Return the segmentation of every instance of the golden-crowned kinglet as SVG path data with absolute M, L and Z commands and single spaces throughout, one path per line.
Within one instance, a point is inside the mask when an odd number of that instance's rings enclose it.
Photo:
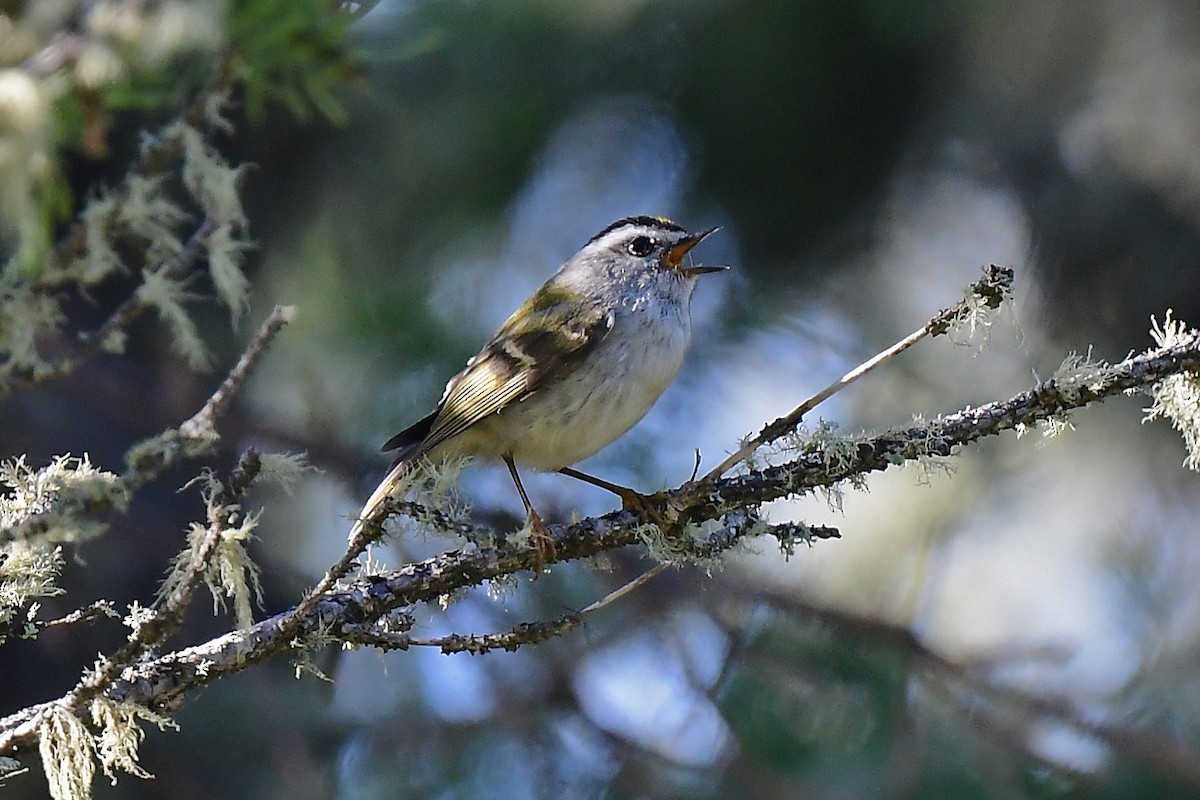
M 728 269 L 723 266 L 684 265 L 685 255 L 716 228 L 692 234 L 665 218 L 637 216 L 618 220 L 595 235 L 509 317 L 494 336 L 447 385 L 436 410 L 387 441 L 381 450 L 399 450 L 395 465 L 364 505 L 350 538 L 354 540 L 363 519 L 373 513 L 417 460 L 425 456 L 435 461 L 462 456 L 478 456 L 505 461 L 527 513 L 533 542 L 540 558 L 554 553 L 547 529 L 528 498 L 517 470 L 517 464 L 542 471 L 560 471 L 618 493 L 628 505 L 640 498 L 635 492 L 570 469 L 569 465 L 594 454 L 627 431 L 646 414 L 678 372 L 690 339 L 690 301 L 698 275 Z

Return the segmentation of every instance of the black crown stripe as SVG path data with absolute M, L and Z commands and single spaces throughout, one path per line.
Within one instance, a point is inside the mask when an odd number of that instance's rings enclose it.
M 644 215 L 640 215 L 623 218 L 612 223 L 589 239 L 586 244 L 590 244 L 602 238 L 616 229 L 626 226 L 639 226 L 667 230 L 674 232 L 682 232 L 686 230 L 670 220 L 663 217 Z

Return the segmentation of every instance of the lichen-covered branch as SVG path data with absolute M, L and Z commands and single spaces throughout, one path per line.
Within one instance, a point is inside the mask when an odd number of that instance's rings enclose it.
M 10 753 L 16 748 L 81 729 L 77 726 L 64 726 L 64 716 L 107 709 L 104 718 L 114 723 L 124 719 L 150 719 L 143 710 L 114 710 L 103 704 L 114 699 L 110 692 L 120 675 L 144 658 L 149 647 L 159 644 L 175 631 L 200 582 L 210 582 L 208 576 L 217 557 L 232 548 L 240 553 L 243 540 L 253 527 L 253 519 L 236 519 L 241 497 L 263 467 L 258 453 L 248 453 L 231 476 L 208 497 L 209 525 L 201 527 L 176 580 L 169 582 L 160 602 L 152 609 L 131 609 L 130 623 L 134 630 L 126 645 L 110 657 L 101 657 L 72 690 L 57 700 L 23 709 L 0 722 L 0 749 Z M 105 472 L 106 480 L 98 482 L 83 473 L 84 484 L 73 493 L 61 492 L 43 479 L 30 484 L 53 490 L 53 495 L 42 501 L 32 494 L 27 500 L 20 494 L 6 502 L 27 512 L 20 516 L 5 511 L 3 532 L 8 540 L 24 546 L 32 537 L 50 532 L 61 518 L 76 519 L 98 510 L 92 496 L 112 497 L 114 483 L 120 486 L 120 497 L 127 499 L 132 490 L 183 459 L 211 450 L 217 442 L 216 423 L 234 393 L 240 390 L 274 337 L 291 318 L 293 309 L 278 306 L 254 335 L 236 366 L 196 415 L 178 429 L 171 430 L 142 445 L 134 464 L 123 478 Z M 249 618 L 249 603 L 237 598 L 243 617 Z M 17 482 L 22 475 L 17 465 L 11 471 L 9 482 Z M 64 472 L 78 483 L 80 468 Z M 217 564 L 223 575 L 231 574 L 230 564 Z M 245 568 L 251 581 L 257 580 L 252 567 Z M 153 716 L 155 724 L 167 724 L 166 720 Z M 100 487 L 94 493 L 88 489 L 93 483 Z
M 157 309 L 170 328 L 172 345 L 196 368 L 207 367 L 207 353 L 182 303 L 191 297 L 183 281 L 200 258 L 206 258 L 218 297 L 237 318 L 245 307 L 248 285 L 239 265 L 247 222 L 238 198 L 238 186 L 245 168 L 229 166 L 208 144 L 200 128 L 230 130 L 229 124 L 220 114 L 234 80 L 235 57 L 227 52 L 219 60 L 208 89 L 154 136 L 145 138 L 139 157 L 120 184 L 89 199 L 57 246 L 47 251 L 35 265 L 18 270 L 9 265 L 0 284 L 0 299 L 6 307 L 6 319 L 0 322 L 0 394 L 61 377 L 101 352 L 121 352 L 127 328 L 147 310 Z M 114 276 L 138 273 L 143 279 L 96 330 L 82 332 L 56 359 L 46 362 L 39 353 L 38 340 L 58 332 L 63 321 L 60 296 L 68 289 L 85 294 Z M 200 221 L 186 229 L 194 208 L 200 210 Z
M 10 638 L 31 638 L 48 629 L 90 622 L 105 618 L 114 618 L 119 616 L 110 601 L 98 600 L 82 608 L 77 609 L 57 619 L 44 620 L 31 616 L 23 619 L 14 615 L 11 619 L 0 620 L 0 645 Z
M 259 327 L 236 364 L 219 387 L 197 413 L 176 428 L 169 429 L 130 448 L 125 457 L 127 468 L 123 478 L 132 487 L 136 488 L 154 479 L 163 471 L 184 459 L 210 452 L 217 440 L 216 423 L 233 397 L 242 387 L 275 337 L 296 314 L 293 306 L 277 306 Z
M 708 480 L 721 477 L 758 450 L 796 431 L 806 414 L 827 399 L 925 338 L 945 335 L 960 326 L 972 329 L 983 323 L 987 311 L 999 308 L 1002 303 L 1011 298 L 1014 272 L 1011 268 L 988 264 L 980 279 L 969 287 L 963 299 L 957 303 L 938 312 L 920 328 L 849 372 L 802 403 L 786 415 L 768 424 L 705 476 Z
M 126 455 L 127 468 L 122 476 L 94 469 L 86 459 L 71 459 L 64 457 L 26 481 L 21 480 L 23 462 L 17 462 L 3 482 L 16 489 L 28 482 L 31 492 L 28 497 L 18 494 L 0 505 L 0 543 L 31 540 L 38 537 L 48 541 L 77 540 L 91 529 L 80 532 L 81 520 L 127 504 L 131 493 L 181 461 L 211 452 L 217 441 L 216 424 L 232 397 L 241 389 L 273 339 L 295 314 L 294 307 L 281 307 L 274 309 L 254 335 L 240 359 L 220 386 L 196 414 L 177 428 L 170 429 L 134 446 Z M 75 534 L 55 538 L 53 534 L 66 518 Z
M 709 557 L 750 535 L 777 535 L 781 531 L 758 520 L 755 509 L 765 502 L 837 484 L 912 461 L 947 456 L 981 438 L 1024 428 L 1131 390 L 1146 389 L 1168 377 L 1200 369 L 1200 334 L 1193 332 L 1170 344 L 1092 371 L 1089 381 L 1066 375 L 1043 382 L 1011 398 L 948 415 L 919 426 L 858 439 L 834 460 L 825 445 L 802 448 L 790 461 L 733 477 L 689 483 L 654 497 L 664 518 L 672 523 L 671 530 L 654 534 L 633 511 L 620 511 L 566 525 L 552 526 L 556 554 L 548 563 L 582 559 L 643 542 L 648 535 L 659 535 L 684 560 Z M 318 595 L 303 613 L 287 612 L 197 646 L 133 665 L 109 690 L 112 697 L 149 705 L 174 705 L 191 689 L 239 671 L 263 660 L 304 650 L 309 636 L 362 643 L 361 625 L 422 602 L 434 602 L 457 591 L 535 568 L 537 554 L 527 546 L 470 544 L 385 573 L 365 575 Z M 395 501 L 366 525 L 381 526 L 385 515 L 400 509 Z

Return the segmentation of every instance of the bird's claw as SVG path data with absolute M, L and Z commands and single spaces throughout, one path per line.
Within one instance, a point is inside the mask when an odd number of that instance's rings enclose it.
M 622 501 L 622 509 L 633 512 L 644 521 L 654 524 L 661 530 L 666 531 L 670 523 L 659 509 L 657 501 L 661 499 L 661 495 L 644 495 L 630 489 L 618 493 Z
M 552 535 L 538 513 L 531 508 L 528 517 L 529 539 L 534 552 L 534 578 L 541 574 L 542 567 L 545 561 L 556 557 L 556 551 Z

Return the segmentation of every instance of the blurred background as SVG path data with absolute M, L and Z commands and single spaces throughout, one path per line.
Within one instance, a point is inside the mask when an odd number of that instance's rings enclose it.
M 215 140 L 228 159 L 255 163 L 246 184 L 253 300 L 246 322 L 231 334 L 225 314 L 198 306 L 202 329 L 220 352 L 214 373 L 195 375 L 157 339 L 151 318 L 131 332 L 132 358 L 100 358 L 69 379 L 10 397 L 0 408 L 1 456 L 82 453 L 115 469 L 129 444 L 191 416 L 273 303 L 300 307 L 226 424 L 224 467 L 246 446 L 307 452 L 317 468 L 291 495 L 267 495 L 256 553 L 264 570 L 267 614 L 289 607 L 340 553 L 351 516 L 388 465 L 377 446 L 431 409 L 446 382 L 519 303 L 592 234 L 619 216 L 663 214 L 692 229 L 722 226 L 695 254 L 733 270 L 701 281 L 694 300 L 694 345 L 681 376 L 641 424 L 582 468 L 648 492 L 687 480 L 698 448 L 708 469 L 751 433 L 956 301 L 988 262 L 1015 267 L 1017 303 L 982 338 L 927 341 L 818 410 L 844 431 L 879 430 L 1016 394 L 1076 352 L 1114 361 L 1149 346 L 1150 315 L 1200 322 L 1200 8 L 1189 2 L 954 2 L 773 0 L 412 2 L 382 0 L 348 29 L 359 68 L 336 92 L 342 115 L 302 118 L 237 104 L 237 134 Z M 563 637 L 533 649 L 482 656 L 347 651 L 324 665 L 333 681 L 295 680 L 286 662 L 250 670 L 188 699 L 177 732 L 149 734 L 140 755 L 157 780 L 97 785 L 97 798 L 503 798 L 1200 797 L 1200 547 L 1198 482 L 1167 423 L 1140 424 L 1147 398 L 1133 396 L 1076 414 L 1067 434 L 984 441 L 935 475 L 909 467 L 871 478 L 869 491 L 775 503 L 770 518 L 837 526 L 843 535 L 786 557 L 770 542 L 751 543 L 715 570 L 672 569 Z M 199 468 L 182 470 L 141 495 L 108 535 L 75 552 L 63 609 L 100 597 L 147 600 L 202 505 L 196 495 L 174 493 Z M 583 607 L 653 565 L 639 549 L 593 563 L 558 565 L 536 582 L 481 589 L 444 608 L 416 608 L 419 635 L 493 632 Z M 6 711 L 56 695 L 123 633 L 115 624 L 0 651 Z M 460 497 L 489 525 L 519 527 L 522 508 L 504 469 L 478 464 L 463 474 Z M 147 117 L 133 113 L 115 120 L 106 155 L 69 154 L 66 174 L 76 191 L 121 175 Z M 537 506 L 553 522 L 614 509 L 613 497 L 554 474 L 526 479 Z M 424 557 L 454 544 L 414 535 L 375 553 L 386 565 Z M 221 632 L 225 620 L 194 614 L 188 641 Z M 12 797 L 43 796 L 37 777 L 4 786 Z M 105 318 L 104 293 L 83 317 Z

